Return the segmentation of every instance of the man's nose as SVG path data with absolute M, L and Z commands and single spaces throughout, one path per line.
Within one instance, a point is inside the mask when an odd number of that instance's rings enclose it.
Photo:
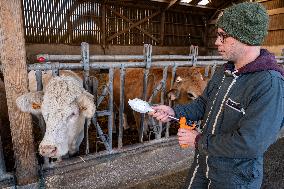
M 215 45 L 218 46 L 222 45 L 220 37 L 217 37 L 215 41 Z

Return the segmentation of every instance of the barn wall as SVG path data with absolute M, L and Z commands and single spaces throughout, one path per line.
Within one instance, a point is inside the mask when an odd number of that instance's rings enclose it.
M 81 53 L 81 46 L 77 46 L 60 44 L 26 44 L 26 49 L 28 62 L 30 63 L 34 63 L 37 54 L 51 54 L 72 55 L 77 55 Z M 105 54 L 112 55 L 142 55 L 143 53 L 143 46 L 121 46 L 116 45 L 112 46 L 109 46 L 109 48 L 105 49 Z M 167 47 L 153 46 L 153 53 L 154 55 L 161 54 L 170 54 L 175 55 L 179 54 L 184 55 L 189 54 L 190 50 L 190 46 L 171 47 Z M 102 49 L 100 45 L 90 45 L 90 55 L 96 55 L 96 54 L 100 55 L 104 54 L 104 50 Z M 205 53 L 205 48 L 199 48 L 199 55 L 204 55 Z
M 23 3 L 24 24 L 26 43 L 33 43 L 66 44 L 78 45 L 83 41 L 93 44 L 100 44 L 104 46 L 113 45 L 142 45 L 146 43 L 154 45 L 167 46 L 188 46 L 192 44 L 202 46 L 204 33 L 204 19 L 206 16 L 206 12 L 203 12 L 198 9 L 193 12 L 193 10 L 188 10 L 182 11 L 174 7 L 166 11 L 163 11 L 165 4 L 160 4 L 154 5 L 154 2 L 148 3 L 151 5 L 144 5 L 138 3 L 129 5 L 127 2 L 120 3 L 115 1 L 111 2 L 105 1 L 105 4 L 99 1 L 92 1 L 60 0 L 56 1 L 48 0 L 44 1 L 38 0 L 25 0 Z
M 270 0 L 261 2 L 266 8 L 270 17 L 269 30 L 268 36 L 266 37 L 263 45 L 277 55 L 281 55 L 282 50 L 284 47 L 284 1 L 282 0 Z

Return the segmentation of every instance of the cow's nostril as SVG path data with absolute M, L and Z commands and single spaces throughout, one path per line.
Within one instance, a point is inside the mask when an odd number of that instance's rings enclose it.
M 187 93 L 188 97 L 188 98 L 193 99 L 195 99 L 196 98 L 194 94 L 192 93 Z
M 51 153 L 55 153 L 57 151 L 57 147 L 54 147 L 54 148 Z
M 51 157 L 55 155 L 57 151 L 57 147 L 54 145 L 42 145 L 39 150 L 41 155 L 49 157 Z

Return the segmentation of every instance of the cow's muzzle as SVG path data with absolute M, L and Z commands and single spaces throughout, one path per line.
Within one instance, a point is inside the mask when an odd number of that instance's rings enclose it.
M 55 145 L 49 144 L 43 144 L 45 145 L 40 145 L 39 148 L 39 152 L 42 156 L 47 157 L 56 157 L 57 155 L 58 149 Z

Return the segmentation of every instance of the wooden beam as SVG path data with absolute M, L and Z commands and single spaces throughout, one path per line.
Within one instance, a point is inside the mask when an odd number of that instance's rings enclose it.
M 270 10 L 266 11 L 268 12 L 269 16 L 275 15 L 284 14 L 284 8 L 279 8 Z
M 177 2 L 179 0 L 171 0 L 169 4 L 166 8 L 165 11 L 167 10 Z
M 136 3 L 137 4 L 123 3 L 118 1 L 112 2 L 114 1 L 110 2 L 108 0 L 108 5 L 113 5 L 122 6 L 126 8 L 130 7 L 131 8 L 135 8 L 153 10 L 157 10 L 155 11 L 161 10 L 160 6 L 156 6 L 144 5 Z M 171 9 L 170 12 L 184 13 L 187 14 L 204 15 L 207 15 L 207 13 L 199 10 L 198 11 L 189 9 L 182 9 L 178 8 L 180 9 Z M 208 11 L 215 10 L 216 10 L 216 8 L 212 9 L 211 8 L 209 9 L 211 10 L 207 9 Z M 140 1 L 135 1 L 138 2 Z M 168 1 L 167 2 L 168 4 Z
M 258 3 L 264 3 L 262 2 L 273 1 L 271 0 L 257 0 Z
M 192 7 L 196 7 L 206 9 L 215 9 L 217 8 L 211 7 L 200 5 L 191 5 L 193 4 L 179 2 L 178 5 L 187 6 Z M 167 0 L 151 0 L 149 1 L 158 2 L 165 3 L 169 3 L 169 1 Z
M 124 33 L 137 26 L 156 16 L 162 12 L 158 11 L 149 16 L 135 23 L 121 31 L 111 36 L 106 40 L 109 41 L 110 41 L 116 37 Z
M 134 24 L 134 22 L 133 22 L 129 19 L 123 15 L 118 12 L 114 9 L 109 6 L 106 6 L 107 8 L 113 12 L 113 13 L 122 18 L 126 21 L 130 23 L 130 24 Z M 159 42 L 159 40 L 150 34 L 150 33 L 143 29 L 138 26 L 136 26 L 134 27 L 141 31 L 146 35 L 153 39 L 154 40 L 158 42 Z
M 7 101 L 8 111 L 10 121 L 11 133 L 13 144 L 16 173 L 16 178 L 17 185 L 25 185 L 37 182 L 38 181 L 37 164 L 36 156 L 34 146 L 34 141 L 32 133 L 32 121 L 30 113 L 24 113 L 19 110 L 16 105 L 16 98 L 27 92 L 28 80 L 26 60 L 26 56 L 23 21 L 22 1 L 18 0 L 0 0 L 0 26 L 1 30 L 0 35 L 0 57 L 2 65 Z

